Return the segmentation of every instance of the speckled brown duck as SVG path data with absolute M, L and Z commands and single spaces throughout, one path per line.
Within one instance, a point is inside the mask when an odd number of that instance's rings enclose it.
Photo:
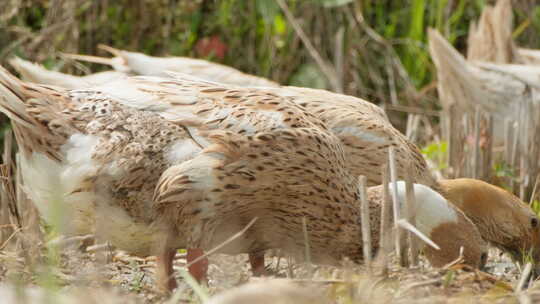
M 515 256 L 514 252 L 533 252 L 535 257 L 540 251 L 540 245 L 535 240 L 540 238 L 537 226 L 525 225 L 534 214 L 532 210 L 522 202 L 518 204 L 508 204 L 507 201 L 517 201 L 514 195 L 511 200 L 499 195 L 500 191 L 497 187 L 481 186 L 481 183 L 460 183 L 450 187 L 446 187 L 435 180 L 430 173 L 426 163 L 416 146 L 408 141 L 406 137 L 392 126 L 380 108 L 359 98 L 321 90 L 293 87 L 272 87 L 264 90 L 287 98 L 322 120 L 341 141 L 348 160 L 347 166 L 354 175 L 367 175 L 370 186 L 381 183 L 380 165 L 387 160 L 387 148 L 391 145 L 395 146 L 399 177 L 404 179 L 404 172 L 411 173 L 415 181 L 429 186 L 450 198 L 455 197 L 466 187 L 473 189 L 471 193 L 475 192 L 490 193 L 500 199 L 493 202 L 490 200 L 478 201 L 473 194 L 462 199 L 458 204 L 466 214 L 475 220 L 484 238 L 494 244 L 505 244 L 501 248 Z M 180 117 L 197 117 L 199 109 L 197 106 L 193 107 L 182 104 L 174 104 L 159 97 L 159 92 L 147 91 L 134 86 L 130 80 L 125 85 L 117 81 L 104 85 L 98 89 L 114 94 L 122 96 L 126 103 L 135 107 L 156 107 L 156 103 L 160 104 L 161 116 L 174 120 Z M 498 225 L 498 237 L 493 239 L 492 227 L 501 219 L 493 217 L 493 212 L 469 213 L 478 209 L 465 207 L 469 205 L 474 206 L 496 204 L 501 213 L 521 214 L 521 217 L 513 217 L 512 224 Z M 185 75 L 169 74 L 167 75 L 180 79 L 185 83 L 190 82 Z M 255 264 L 262 265 L 263 259 L 251 257 Z M 513 235 L 512 238 L 501 238 L 500 235 Z M 194 82 L 192 86 L 196 87 L 199 82 Z M 219 86 L 218 84 L 206 83 L 210 85 Z M 104 59 L 106 64 L 111 59 Z M 478 196 L 485 199 L 489 196 Z M 25 73 L 32 73 L 28 69 Z M 120 86 L 124 90 L 117 90 Z M 228 120 L 227 124 L 234 123 Z M 519 242 L 514 240 L 520 238 Z
M 467 215 L 471 217 L 479 227 L 485 239 L 494 244 L 504 244 L 498 246 L 516 257 L 516 252 L 540 252 L 538 242 L 534 241 L 538 238 L 538 229 L 530 224 L 535 216 L 531 209 L 523 203 L 509 205 L 506 201 L 516 201 L 515 196 L 510 200 L 498 195 L 500 189 L 493 187 L 481 187 L 481 183 L 473 183 L 476 186 L 465 186 L 472 183 L 458 183 L 460 186 L 447 187 L 439 185 L 432 177 L 424 160 L 415 145 L 411 144 L 403 135 L 391 126 L 381 109 L 370 103 L 355 97 L 332 93 L 323 90 L 289 87 L 280 88 L 269 88 L 265 90 L 281 95 L 286 96 L 292 101 L 308 110 L 322 120 L 340 139 L 349 160 L 347 165 L 353 174 L 363 174 L 368 176 L 368 182 L 372 185 L 380 183 L 380 172 L 379 165 L 387 159 L 387 148 L 391 143 L 396 149 L 397 163 L 400 168 L 399 173 L 402 178 L 404 172 L 412 172 L 415 181 L 428 185 L 440 191 L 444 188 L 443 194 L 455 197 L 466 187 L 476 189 L 468 192 L 492 193 L 492 196 L 502 199 L 478 201 L 474 195 L 470 195 L 461 200 L 459 205 Z M 520 214 L 522 217 L 513 217 L 511 223 L 503 225 L 498 225 L 498 237 L 494 238 L 495 233 L 489 233 L 501 218 L 494 218 L 492 212 L 470 213 L 478 209 L 465 207 L 468 205 L 475 206 L 479 204 L 497 204 L 501 213 Z M 130 96 L 144 96 L 137 98 L 127 98 L 137 107 L 146 106 L 140 104 L 142 100 L 161 103 L 163 100 L 136 90 L 128 90 Z M 186 115 L 195 116 L 198 108 L 182 105 L 174 107 L 166 103 L 167 113 L 176 113 L 171 117 Z M 120 85 L 113 82 L 111 86 L 106 86 L 105 90 L 115 92 Z M 503 235 L 513 235 L 513 238 L 501 237 Z M 256 263 L 262 264 L 260 257 Z M 519 243 L 516 238 L 520 239 Z
M 55 205 L 65 209 L 67 228 L 75 231 L 95 225 L 97 235 L 112 242 L 117 247 L 139 255 L 156 254 L 159 259 L 158 275 L 162 286 L 173 288 L 171 260 L 176 248 L 209 249 L 239 230 L 254 218 L 259 218 L 243 237 L 228 245 L 223 251 L 231 253 L 249 252 L 256 253 L 271 248 L 282 248 L 294 255 L 303 248 L 301 218 L 306 217 L 312 245 L 312 255 L 316 261 L 335 262 L 345 257 L 361 261 L 361 248 L 356 176 L 351 175 L 345 165 L 345 157 L 341 143 L 320 120 L 285 98 L 259 89 L 243 89 L 158 78 L 132 78 L 125 80 L 133 85 L 118 94 L 93 89 L 72 90 L 22 83 L 2 69 L 0 75 L 0 109 L 13 120 L 13 126 L 22 154 L 22 172 L 27 192 L 45 218 L 51 217 Z M 179 116 L 165 106 L 149 106 L 145 96 L 130 95 L 135 88 L 175 106 L 198 107 L 197 115 Z M 193 265 L 190 271 L 200 278 L 205 262 Z M 482 252 L 476 242 L 467 252 Z M 480 263 L 477 259 L 469 261 L 473 265 Z
M 122 85 L 118 82 L 111 82 L 110 76 L 117 75 L 116 79 L 122 78 L 123 72 L 149 76 L 156 75 L 179 78 L 186 82 L 186 74 L 214 82 L 217 87 L 219 83 L 244 86 L 265 86 L 267 91 L 281 96 L 285 96 L 291 101 L 303 107 L 323 121 L 341 140 L 348 158 L 352 160 L 347 163 L 353 173 L 366 175 L 369 185 L 377 185 L 381 183 L 380 166 L 387 158 L 387 150 L 390 145 L 396 147 L 397 164 L 401 168 L 398 173 L 400 178 L 405 178 L 405 174 L 413 173 L 413 180 L 429 186 L 437 186 L 418 148 L 408 141 L 406 137 L 392 126 L 383 110 L 374 104 L 356 97 L 314 89 L 295 87 L 279 87 L 277 83 L 269 81 L 254 81 L 261 78 L 246 74 L 232 68 L 204 60 L 181 57 L 157 57 L 104 47 L 115 54 L 115 58 L 106 58 L 79 55 L 79 58 L 112 65 L 119 71 L 100 77 L 101 73 L 80 77 L 49 71 L 19 58 L 14 58 L 9 62 L 27 81 L 53 85 L 59 85 L 69 89 L 77 89 L 103 85 L 99 89 L 122 94 L 117 88 Z M 163 103 L 159 98 L 150 98 L 140 90 L 129 90 L 134 97 L 139 94 L 147 100 Z M 184 112 L 196 114 L 197 108 L 180 106 L 175 109 L 170 108 L 169 111 Z M 206 68 L 193 68 L 190 63 L 195 63 Z M 181 71 L 183 74 L 172 74 L 165 71 Z

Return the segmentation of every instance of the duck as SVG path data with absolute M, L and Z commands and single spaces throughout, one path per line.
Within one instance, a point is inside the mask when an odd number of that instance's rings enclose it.
M 447 180 L 436 180 L 431 173 L 428 166 L 419 149 L 390 123 L 384 111 L 379 107 L 367 101 L 357 97 L 334 93 L 325 90 L 285 86 L 281 87 L 266 87 L 264 90 L 273 94 L 286 97 L 292 102 L 316 116 L 340 139 L 347 158 L 347 166 L 353 175 L 365 175 L 369 186 L 379 185 L 382 181 L 380 165 L 388 159 L 387 148 L 391 145 L 396 148 L 396 162 L 398 166 L 398 179 L 404 179 L 406 174 L 411 173 L 414 181 L 432 188 L 452 202 L 466 186 L 468 182 L 454 183 L 452 187 L 446 187 Z M 174 104 L 160 98 L 158 93 L 133 83 L 134 79 L 124 82 L 120 79 L 95 88 L 110 94 L 122 96 L 121 100 L 128 100 L 130 105 L 138 108 L 153 107 L 160 103 L 162 117 L 175 121 L 179 117 L 195 119 L 200 108 L 182 104 Z M 540 250 L 540 245 L 530 239 L 530 234 L 539 235 L 535 227 L 523 225 L 523 218 L 514 218 L 506 225 L 498 225 L 499 235 L 512 235 L 515 227 L 522 227 L 523 234 L 514 236 L 520 238 L 521 242 L 508 242 L 499 247 L 514 258 L 518 256 L 512 253 L 524 250 L 534 252 L 535 257 Z M 469 217 L 479 219 L 474 221 L 486 241 L 495 244 L 489 232 L 493 227 L 485 223 L 497 223 L 501 218 L 494 218 L 491 212 L 468 214 L 475 209 L 466 208 L 467 205 L 475 206 L 478 202 L 470 196 L 461 200 L 457 206 Z M 495 203 L 502 214 L 516 213 L 515 209 L 527 209 L 526 214 L 534 218 L 534 213 L 528 205 L 522 202 L 518 204 L 506 204 L 504 196 L 497 195 L 501 189 L 481 182 L 471 182 L 473 191 L 489 193 L 493 191 L 493 197 L 500 198 Z M 221 84 L 211 81 L 201 80 L 189 75 L 178 73 L 168 73 L 167 76 L 195 87 L 200 84 L 217 87 Z M 256 274 L 264 274 L 264 255 L 250 255 L 253 269 L 257 269 Z M 493 201 L 492 199 L 482 202 L 487 205 Z M 519 200 L 514 196 L 511 201 Z M 230 118 L 228 124 L 233 123 Z M 540 257 L 534 260 L 540 261 Z
M 188 248 L 188 264 L 200 258 L 203 252 L 221 243 L 253 220 L 258 219 L 242 236 L 220 250 L 225 253 L 257 253 L 274 248 L 281 248 L 295 257 L 303 250 L 302 218 L 306 218 L 314 262 L 336 263 L 346 256 L 356 262 L 362 261 L 362 250 L 357 178 L 349 172 L 341 142 L 321 120 L 285 98 L 261 89 L 219 86 L 152 77 L 127 78 L 123 80 L 150 94 L 160 92 L 157 97 L 177 105 L 198 108 L 198 115 L 172 118 L 165 107 L 150 107 L 138 96 L 139 108 L 133 107 L 133 95 L 113 95 L 105 91 L 89 89 L 74 90 L 22 82 L 1 67 L 0 72 L 0 110 L 10 118 L 21 153 L 21 170 L 27 193 L 48 222 L 54 222 L 55 210 L 63 210 L 66 215 L 67 228 L 76 231 L 92 226 L 98 238 L 108 240 L 117 248 L 139 255 L 154 255 L 158 256 L 157 281 L 161 289 L 170 290 L 177 285 L 173 277 L 172 259 L 177 248 Z M 449 237 L 433 240 L 441 246 L 464 246 L 466 252 L 472 255 L 466 262 L 476 267 L 480 267 L 483 248 L 481 241 L 461 244 Z M 190 265 L 189 272 L 200 280 L 204 279 L 207 263 L 204 259 Z M 461 224 L 470 228 L 467 234 L 482 240 L 479 233 L 471 221 Z
M 397 163 L 400 168 L 398 177 L 403 179 L 411 172 L 404 167 L 411 165 L 414 181 L 433 187 L 438 186 L 427 166 L 419 149 L 413 144 L 398 130 L 394 128 L 383 110 L 374 104 L 358 97 L 334 93 L 325 90 L 288 86 L 280 86 L 269 80 L 264 90 L 282 96 L 286 96 L 293 102 L 315 115 L 331 128 L 332 132 L 340 138 L 350 160 L 349 165 L 355 174 L 367 176 L 368 185 L 373 186 L 381 183 L 381 175 L 379 167 L 382 159 L 387 159 L 387 151 L 390 144 L 395 144 Z M 142 97 L 130 99 L 145 100 L 147 104 L 164 102 L 137 89 L 132 90 L 125 88 L 119 92 L 118 87 L 130 86 L 130 82 L 122 83 L 127 74 L 121 74 L 132 70 L 118 67 L 130 62 L 136 62 L 135 66 L 143 66 L 136 58 L 148 58 L 144 60 L 160 62 L 164 60 L 174 62 L 171 66 L 184 73 L 165 72 L 167 69 L 176 70 L 170 67 L 166 69 L 160 64 L 154 64 L 151 72 L 141 69 L 135 69 L 136 73 L 148 76 L 156 75 L 170 77 L 186 82 L 205 83 L 217 86 L 224 84 L 234 85 L 241 82 L 243 87 L 254 83 L 249 80 L 253 77 L 236 70 L 237 77 L 214 77 L 197 69 L 190 69 L 186 58 L 173 57 L 167 58 L 153 57 L 139 53 L 120 50 L 105 46 L 101 46 L 117 56 L 113 58 L 106 58 L 83 55 L 69 55 L 73 58 L 95 62 L 112 64 L 116 69 L 118 78 L 104 79 L 101 83 L 96 82 L 91 85 L 82 78 L 88 77 L 99 78 L 92 75 L 80 77 L 54 72 L 54 77 L 45 77 L 50 71 L 41 71 L 34 65 L 19 58 L 13 58 L 9 63 L 28 81 L 51 85 L 59 85 L 69 89 L 93 87 L 114 94 L 122 94 L 128 91 L 133 96 L 138 95 Z M 175 107 L 166 104 L 169 112 L 187 113 L 192 109 L 183 105 Z M 205 65 L 212 66 L 214 70 L 220 70 L 223 65 L 205 61 Z M 226 75 L 231 66 L 215 75 Z M 249 76 L 240 81 L 239 79 L 245 75 Z M 73 78 L 84 81 L 74 82 Z M 204 60 L 191 59 L 197 62 Z M 134 101 L 136 107 L 141 106 Z M 193 112 L 187 115 L 196 115 Z
M 463 253 L 465 261 L 475 261 L 475 267 L 481 269 L 486 265 L 488 256 L 487 251 L 487 244 L 475 224 L 458 208 L 438 192 L 428 186 L 414 183 L 413 186 L 416 204 L 415 209 L 408 211 L 415 214 L 417 227 L 420 232 L 438 244 L 439 248 L 434 247 L 421 243 L 419 248 L 434 267 L 443 267 L 460 255 L 461 245 L 465 249 Z M 370 217 L 379 223 L 383 199 L 384 184 L 367 188 L 367 198 L 370 209 Z M 406 182 L 397 180 L 395 188 L 398 203 L 402 208 L 406 203 Z M 380 234 L 378 225 L 373 225 L 371 238 L 376 242 L 373 246 L 375 251 L 379 250 L 379 242 Z M 388 184 L 388 193 L 394 193 L 393 184 Z M 471 244 L 480 244 L 477 248 Z M 390 219 L 393 220 L 393 214 L 390 214 Z
M 240 86 L 251 87 L 277 87 L 279 84 L 268 79 L 244 73 L 237 69 L 224 65 L 202 59 L 175 56 L 167 57 L 156 57 L 137 52 L 122 50 L 101 44 L 97 47 L 110 53 L 115 57 L 107 58 L 94 56 L 74 54 L 64 54 L 64 56 L 74 59 L 79 60 L 110 65 L 115 70 L 124 73 L 128 73 L 134 75 L 156 76 L 167 77 L 166 71 L 178 72 L 196 76 L 202 79 L 222 83 Z
M 540 261 L 540 228 L 538 215 L 534 212 L 530 206 L 511 193 L 501 188 L 480 180 L 467 178 L 439 180 L 439 182 L 448 199 L 456 206 L 465 213 L 478 228 L 484 239 L 494 246 L 510 254 L 513 260 L 522 264 L 529 261 Z M 537 274 L 540 269 L 536 266 L 535 270 Z

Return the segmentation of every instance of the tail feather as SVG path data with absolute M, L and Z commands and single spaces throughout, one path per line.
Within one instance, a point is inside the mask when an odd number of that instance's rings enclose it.
M 62 57 L 63 56 L 67 58 L 75 60 L 101 64 L 113 66 L 117 63 L 114 62 L 115 58 L 109 58 L 96 56 L 88 55 L 76 54 L 66 53 L 62 53 Z
M 122 50 L 114 48 L 110 46 L 103 44 L 99 44 L 98 47 L 100 49 L 108 52 L 114 56 L 117 57 L 122 57 Z
M 0 111 L 9 117 L 13 121 L 26 127 L 30 128 L 35 124 L 35 120 L 30 117 L 27 112 L 27 107 L 24 102 L 25 96 L 23 84 L 21 81 L 7 71 L 7 70 L 0 66 Z
M 24 82 L 12 75 L 7 70 L 0 66 L 0 111 L 6 115 L 11 119 L 17 142 L 21 150 L 24 154 L 40 151 L 52 159 L 61 160 L 61 154 L 59 148 L 65 141 L 67 134 L 74 129 L 65 118 L 61 114 L 67 105 L 68 100 L 64 89 L 38 85 Z M 55 124 L 57 131 L 52 131 L 50 127 L 51 122 Z
M 35 83 L 44 84 L 50 84 L 60 86 L 66 88 L 75 88 L 91 86 L 91 85 L 80 77 L 49 70 L 38 64 L 24 60 L 18 57 L 14 57 L 9 60 L 10 65 L 21 75 L 23 80 Z
M 130 68 L 127 65 L 127 61 L 124 51 L 105 45 L 101 44 L 97 48 L 107 51 L 115 57 L 110 58 L 95 56 L 88 55 L 74 54 L 62 53 L 67 58 L 82 61 L 94 63 L 108 65 L 112 67 L 117 71 L 126 73 L 130 72 Z

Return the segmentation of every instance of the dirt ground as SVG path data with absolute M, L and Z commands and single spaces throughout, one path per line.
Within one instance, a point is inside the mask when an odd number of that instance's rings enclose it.
M 284 258 L 267 258 L 267 264 L 274 276 L 270 278 L 252 278 L 246 255 L 230 256 L 217 254 L 210 256 L 209 277 L 208 286 L 189 285 L 181 275 L 185 265 L 185 254 L 180 252 L 176 256 L 174 266 L 179 286 L 173 295 L 160 294 L 156 289 L 154 279 L 155 257 L 142 258 L 131 256 L 119 251 L 110 250 L 107 246 L 93 246 L 93 253 L 80 248 L 78 243 L 60 251 L 56 255 L 42 251 L 39 256 L 25 257 L 20 252 L 0 251 L 0 298 L 8 301 L 4 303 L 199 303 L 208 298 L 212 298 L 211 303 L 311 303 L 534 303 L 540 300 L 540 284 L 531 281 L 527 290 L 518 293 L 514 291 L 521 273 L 508 258 L 496 250 L 491 250 L 486 272 L 469 269 L 460 264 L 444 269 L 433 269 L 423 260 L 418 268 L 402 268 L 393 263 L 387 276 L 380 276 L 380 269 L 374 269 L 371 276 L 367 274 L 366 269 L 345 261 L 343 267 L 318 266 L 290 263 Z

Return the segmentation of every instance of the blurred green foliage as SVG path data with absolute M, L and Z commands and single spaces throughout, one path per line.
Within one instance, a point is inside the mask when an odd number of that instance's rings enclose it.
M 436 169 L 441 170 L 446 169 L 448 164 L 447 159 L 448 147 L 448 143 L 445 141 L 436 142 L 430 143 L 425 146 L 421 149 L 421 153 L 428 159 L 432 161 L 436 165 Z

